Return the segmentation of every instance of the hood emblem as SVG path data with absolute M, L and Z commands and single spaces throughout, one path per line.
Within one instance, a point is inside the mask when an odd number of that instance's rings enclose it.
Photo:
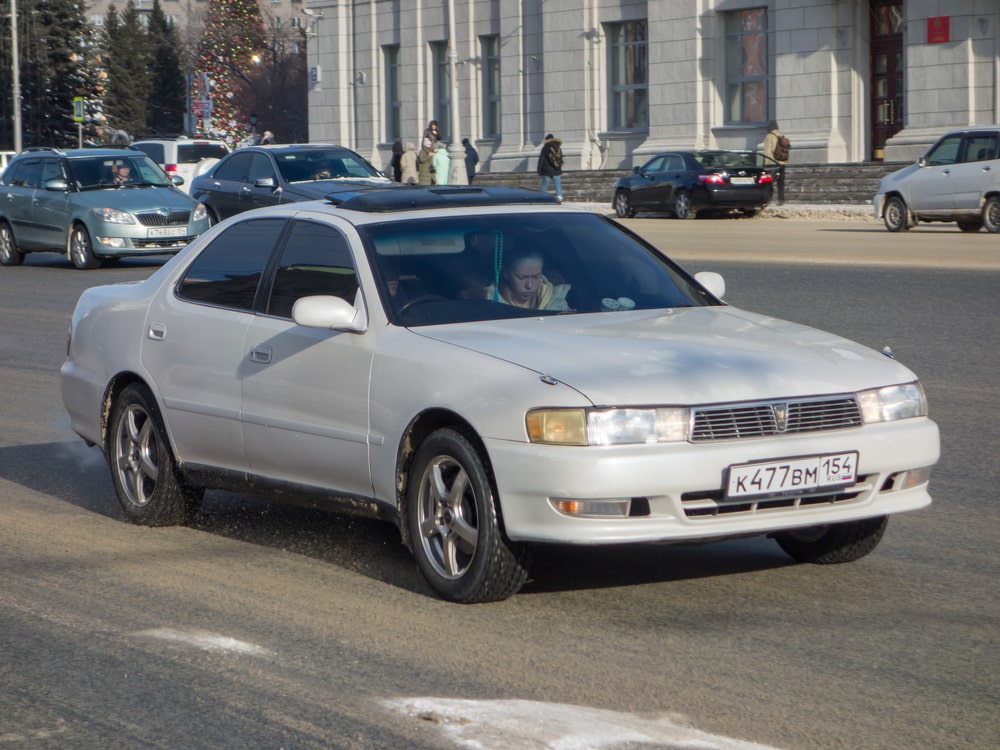
M 776 432 L 783 433 L 787 430 L 788 422 L 788 406 L 785 402 L 780 404 L 773 404 L 772 409 L 775 420 Z

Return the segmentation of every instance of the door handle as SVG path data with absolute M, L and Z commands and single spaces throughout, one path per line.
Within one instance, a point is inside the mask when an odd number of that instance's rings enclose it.
M 147 338 L 156 341 L 161 341 L 165 339 L 166 335 L 166 328 L 165 324 L 157 322 L 151 322 L 147 332 Z
M 272 350 L 270 346 L 264 345 L 258 345 L 251 350 L 250 355 L 250 360 L 255 363 L 262 364 L 269 364 L 272 358 Z

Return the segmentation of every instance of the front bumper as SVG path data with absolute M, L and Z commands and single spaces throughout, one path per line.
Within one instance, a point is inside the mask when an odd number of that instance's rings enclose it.
M 924 417 L 842 431 L 739 441 L 583 448 L 539 445 L 492 440 L 485 441 L 495 472 L 504 527 L 511 540 L 579 544 L 598 544 L 708 539 L 767 533 L 792 528 L 856 520 L 917 509 L 931 503 L 926 481 L 909 488 L 892 479 L 907 471 L 932 466 L 939 458 L 939 436 L 936 424 Z M 731 465 L 858 450 L 858 483 L 811 504 L 720 503 L 719 513 L 706 512 L 706 496 L 721 494 L 725 473 Z M 570 517 L 556 510 L 548 499 L 577 499 L 639 498 L 648 504 L 649 514 L 629 517 L 603 518 Z

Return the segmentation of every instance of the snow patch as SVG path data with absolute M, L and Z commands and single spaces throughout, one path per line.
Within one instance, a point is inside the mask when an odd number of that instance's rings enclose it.
M 203 650 L 229 652 L 250 655 L 268 655 L 272 652 L 262 647 L 226 636 L 204 631 L 183 631 L 170 628 L 156 628 L 139 632 L 134 635 L 141 637 L 146 637 L 189 646 Z

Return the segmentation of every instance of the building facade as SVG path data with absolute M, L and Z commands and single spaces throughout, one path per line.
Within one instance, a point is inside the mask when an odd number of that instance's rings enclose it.
M 629 168 L 664 148 L 757 148 L 772 118 L 793 141 L 792 163 L 847 163 L 912 160 L 947 127 L 1000 122 L 1000 50 L 997 39 L 999 0 L 551 0 L 306 0 L 310 140 L 342 143 L 384 166 L 395 140 L 417 142 L 429 119 L 438 119 L 445 141 L 469 137 L 480 153 L 481 169 L 497 172 L 532 171 L 545 134 L 561 137 L 568 169 Z

